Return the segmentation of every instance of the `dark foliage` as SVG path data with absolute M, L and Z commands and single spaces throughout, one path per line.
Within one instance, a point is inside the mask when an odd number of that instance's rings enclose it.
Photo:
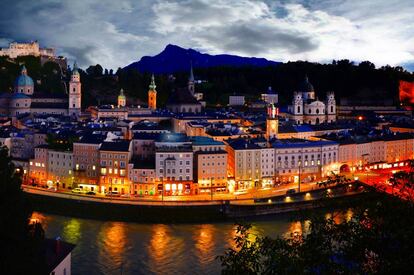
M 8 151 L 6 147 L 0 147 L 0 212 L 2 213 L 0 221 L 0 274 L 44 274 L 45 260 L 42 243 L 44 238 L 44 231 L 39 223 L 30 223 L 29 220 L 32 212 L 27 200 L 24 198 L 21 186 L 22 170 L 16 170 L 8 155 Z
M 364 61 L 357 65 L 348 60 L 334 61 L 330 64 L 323 64 L 299 61 L 278 64 L 277 66 L 250 66 L 216 67 L 203 68 L 194 66 L 194 72 L 196 79 L 202 81 L 196 84 L 196 90 L 203 92 L 208 104 L 227 104 L 228 95 L 235 93 L 246 95 L 248 99 L 256 99 L 270 86 L 279 93 L 279 100 L 282 105 L 289 104 L 293 93 L 303 81 L 305 75 L 308 76 L 316 91 L 317 96 L 323 100 L 327 91 L 335 91 L 338 101 L 370 105 L 377 104 L 398 104 L 399 80 L 414 81 L 414 75 L 406 71 L 401 67 L 386 66 L 379 68 L 369 61 Z M 82 101 L 83 107 L 99 104 L 115 104 L 120 88 L 124 89 L 129 103 L 136 104 L 147 102 L 147 92 L 151 77 L 151 73 L 141 73 L 133 68 L 120 68 L 114 73 L 98 64 L 87 67 L 86 71 L 80 70 L 83 94 Z M 39 59 L 32 57 L 21 57 L 12 62 L 5 58 L 0 58 L 0 91 L 11 91 L 13 87 L 13 82 L 20 72 L 19 64 L 25 63 L 30 76 L 35 80 L 35 90 L 50 93 L 65 93 L 65 86 L 64 82 L 69 80 L 69 75 L 62 74 L 57 64 L 49 62 L 41 66 Z M 182 71 L 174 74 L 175 80 L 173 84 L 169 75 L 156 75 L 157 95 L 158 102 L 162 107 L 174 86 L 182 87 L 187 86 L 189 71 Z
M 353 208 L 353 217 L 339 222 L 335 216 L 327 217 L 315 215 L 310 219 L 309 227 L 303 234 L 293 233 L 287 237 L 280 237 L 274 238 L 257 236 L 254 241 L 249 232 L 250 225 L 238 225 L 238 235 L 235 239 L 236 248 L 227 250 L 220 258 L 223 269 L 222 274 L 411 274 L 414 267 L 414 254 L 412 250 L 414 243 L 414 207 L 407 202 L 381 195 L 378 199 L 363 202 L 358 206 Z

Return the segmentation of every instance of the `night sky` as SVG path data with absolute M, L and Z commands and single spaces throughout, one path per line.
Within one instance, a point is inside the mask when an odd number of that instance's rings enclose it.
M 121 67 L 138 60 L 145 55 L 154 55 L 163 50 L 167 44 L 174 44 L 212 54 L 226 53 L 247 56 L 264 57 L 275 61 L 304 60 L 330 63 L 332 59 L 349 59 L 355 61 L 370 60 L 378 66 L 387 64 L 394 65 L 401 65 L 410 70 L 414 69 L 414 4 L 412 0 L 324 0 L 280 1 L 220 0 L 171 1 L 137 0 L 74 0 L 70 1 L 26 0 L 1 0 L 0 5 L 0 46 L 5 46 L 12 41 L 25 41 L 38 40 L 42 46 L 49 46 L 57 48 L 59 54 L 65 55 L 71 60 L 76 59 L 82 67 L 98 63 L 107 68 Z

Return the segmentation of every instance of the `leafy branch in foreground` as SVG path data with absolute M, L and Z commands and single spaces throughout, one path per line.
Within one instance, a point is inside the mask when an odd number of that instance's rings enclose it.
M 315 216 L 310 219 L 309 229 L 304 234 L 292 234 L 286 237 L 281 236 L 274 238 L 257 236 L 254 240 L 249 236 L 250 225 L 239 224 L 236 231 L 240 233 L 235 239 L 236 246 L 227 250 L 224 255 L 218 257 L 222 265 L 222 274 L 409 274 L 414 268 L 414 254 L 412 250 L 414 243 L 414 208 L 410 203 L 381 195 L 378 199 L 368 200 L 353 209 L 353 218 L 339 222 L 333 217 Z

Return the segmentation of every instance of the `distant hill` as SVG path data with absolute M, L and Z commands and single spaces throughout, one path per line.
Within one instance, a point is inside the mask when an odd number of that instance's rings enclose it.
M 280 64 L 280 62 L 271 61 L 264 58 L 246 57 L 242 57 L 234 55 L 229 55 L 225 54 L 217 55 L 204 54 L 192 49 L 185 49 L 178 46 L 169 44 L 161 53 L 152 57 L 148 56 L 142 57 L 140 61 L 130 64 L 124 68 L 133 68 L 142 73 L 168 74 L 177 72 L 188 71 L 190 67 L 190 62 L 192 62 L 194 68 L 205 68 L 221 66 L 241 67 L 242 66 L 256 66 L 258 67 L 273 66 Z

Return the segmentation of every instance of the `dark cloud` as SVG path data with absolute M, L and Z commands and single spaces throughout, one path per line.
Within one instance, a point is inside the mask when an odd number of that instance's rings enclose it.
M 13 40 L 22 41 L 38 40 L 42 46 L 55 47 L 59 54 L 65 54 L 72 62 L 75 58 L 82 67 L 98 63 L 106 67 L 116 68 L 138 60 L 141 56 L 158 54 L 168 43 L 200 49 L 213 54 L 226 53 L 263 57 L 281 61 L 300 59 L 319 61 L 346 58 L 357 60 L 369 59 L 379 65 L 388 64 L 401 64 L 413 60 L 414 30 L 410 27 L 414 20 L 413 14 L 414 8 L 410 0 L 392 0 L 392 6 L 389 1 L 381 0 L 354 1 L 350 0 L 283 0 L 279 1 L 263 0 L 142 0 L 138 1 L 134 0 L 1 0 L 0 5 L 0 42 L 2 46 Z
M 242 25 L 234 25 L 218 28 L 212 28 L 199 35 L 210 43 L 215 43 L 224 51 L 235 51 L 244 53 L 250 55 L 257 55 L 271 53 L 275 50 L 284 50 L 287 52 L 295 54 L 311 51 L 318 47 L 317 41 L 312 41 L 312 38 L 299 33 L 290 33 L 285 30 L 282 30 L 276 27 L 264 26 Z

